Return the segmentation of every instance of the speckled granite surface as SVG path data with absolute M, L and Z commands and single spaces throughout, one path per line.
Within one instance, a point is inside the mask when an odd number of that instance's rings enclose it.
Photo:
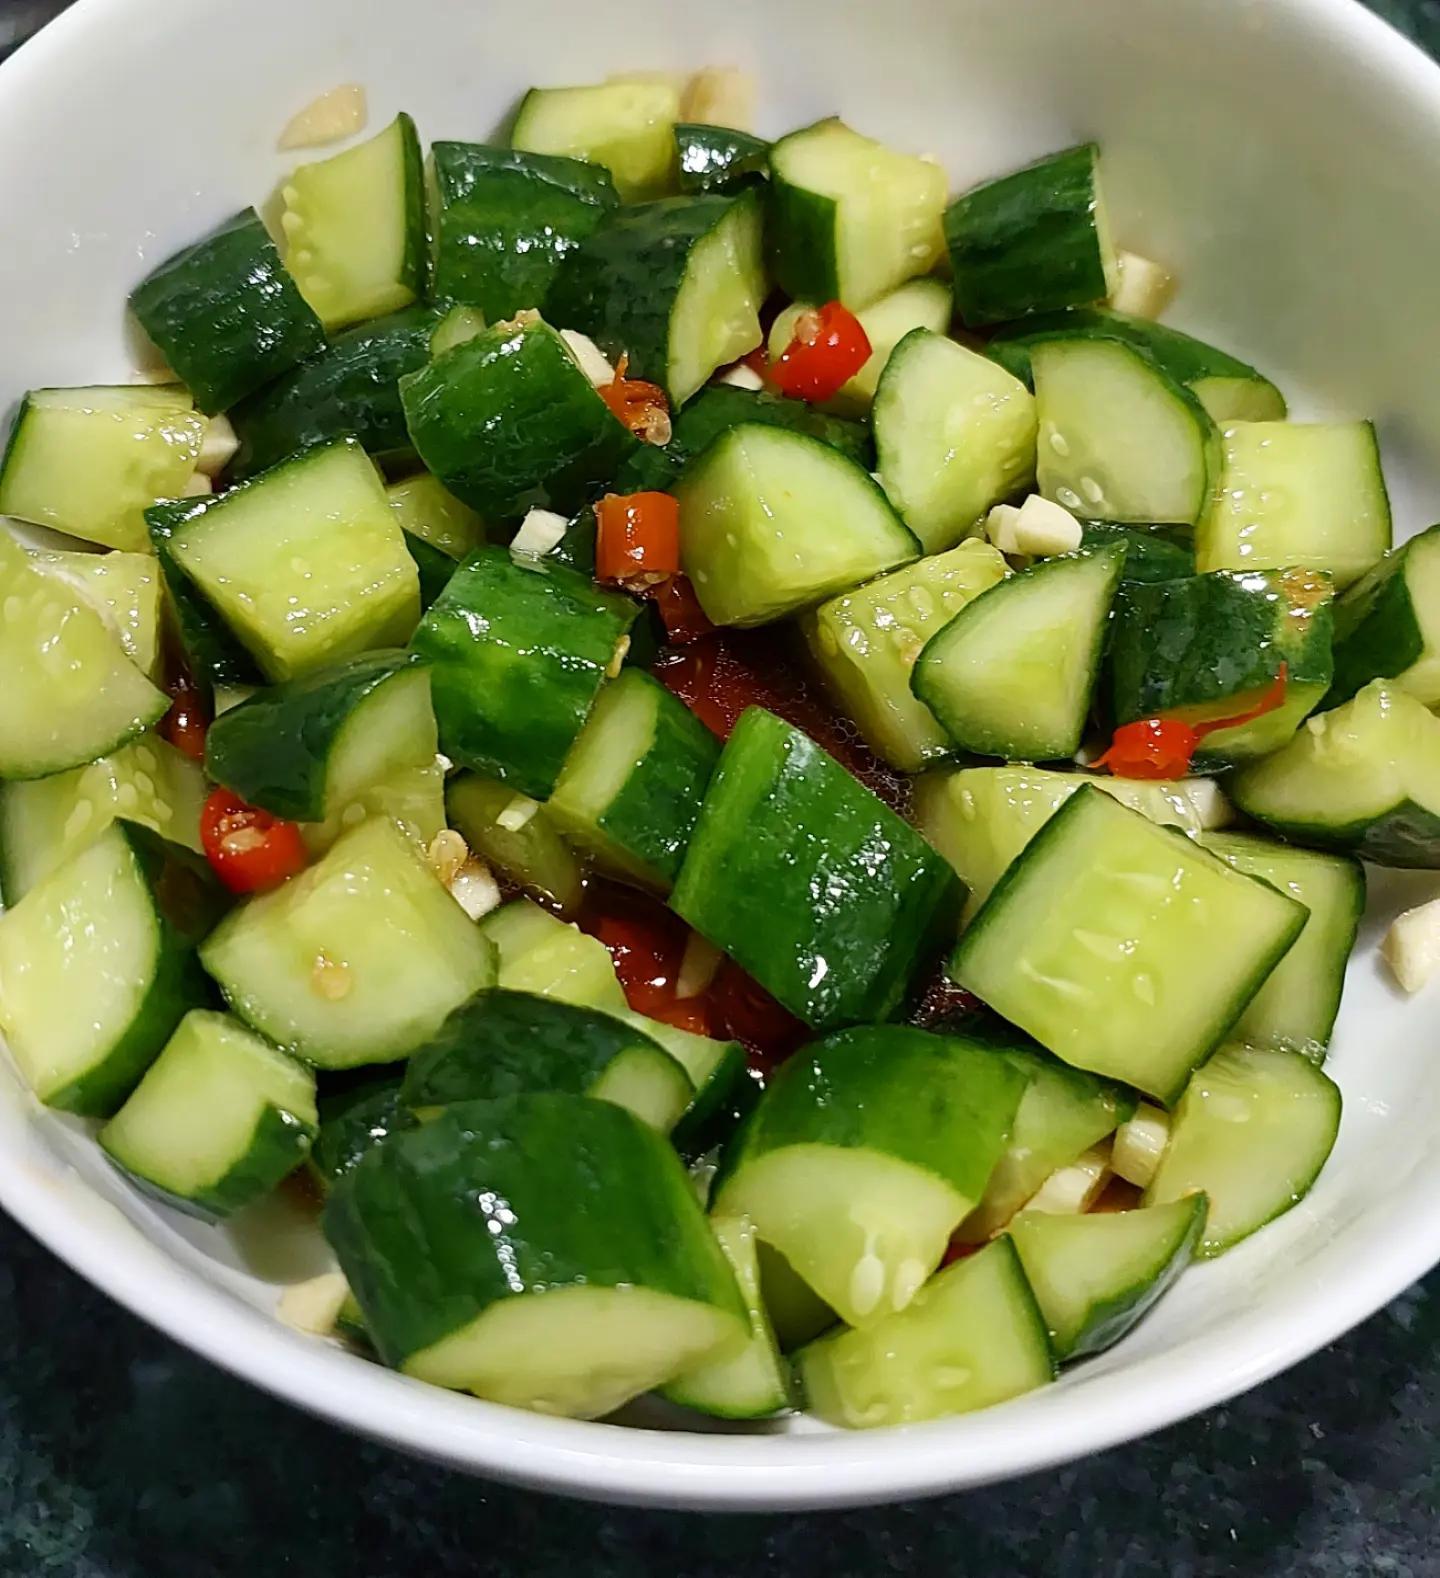
M 962 1497 L 850 1513 L 729 1518 L 606 1510 L 495 1487 L 413 1462 L 301 1416 L 214 1369 L 120 1311 L 0 1216 L 0 1578 L 225 1578 L 244 1572 L 307 1574 L 307 1578 L 504 1578 L 561 1571 L 596 1578 L 652 1572 L 699 1578 L 768 1572 L 805 1575 L 1012 1574 L 1019 1578 L 1251 1578 L 1440 1578 L 1440 1271 L 1338 1345 L 1225 1409 L 1071 1468 Z M 1440 0 L 1372 0 L 1375 9 L 1440 55 Z M 25 24 L 60 6 L 53 0 L 0 0 L 0 55 Z

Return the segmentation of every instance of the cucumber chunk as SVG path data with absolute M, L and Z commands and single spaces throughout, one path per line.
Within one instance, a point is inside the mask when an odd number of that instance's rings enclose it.
M 163 262 L 130 295 L 130 306 L 140 323 L 206 415 L 224 411 L 319 349 L 325 341 L 322 325 L 283 266 L 277 250 L 254 208 L 242 211 L 202 239 Z
M 774 1248 L 758 1238 L 756 1248 L 761 1297 L 781 1351 L 788 1354 L 839 1323 L 836 1314 L 809 1286 Z
M 507 904 L 485 917 L 477 929 L 497 950 L 499 967 L 496 985 L 507 990 L 529 992 L 624 1016 L 630 1012 L 610 956 L 603 943 L 524 898 Z M 650 1031 L 648 1020 L 640 1027 Z
M 121 817 L 151 830 L 170 842 L 200 854 L 200 813 L 210 788 L 199 766 L 160 738 L 147 735 L 94 762 L 44 778 L 0 785 L 0 891 L 6 904 L 14 906 L 33 886 Z
M 1025 1211 L 1010 1227 L 1009 1234 L 1047 1326 L 1056 1359 L 1064 1360 L 1098 1352 L 1120 1340 L 1171 1287 L 1193 1257 L 1205 1223 L 1208 1200 L 1202 1191 L 1163 1205 L 1128 1211 L 1064 1216 Z
M 1297 937 L 1307 916 L 1303 904 L 1235 870 L 1176 830 L 1158 826 L 1091 786 L 1072 794 L 1014 862 L 963 935 L 949 966 L 952 977 L 1067 1063 L 1125 1081 L 1168 1106 L 1180 1096 L 1191 1071 L 1211 1053 Z
M 1010 865 L 1057 809 L 1082 786 L 1091 785 L 1158 823 L 1176 826 L 1189 834 L 1232 822 L 1233 811 L 1210 779 L 1198 778 L 1167 782 L 1151 782 L 1019 766 L 933 770 L 917 782 L 914 803 L 915 820 L 922 833 L 951 864 L 970 893 L 962 916 L 967 925 Z
M 824 302 L 837 299 L 853 310 L 865 307 L 910 278 L 930 273 L 945 251 L 941 222 L 946 193 L 945 175 L 938 165 L 887 148 L 832 118 L 783 137 L 771 150 L 770 242 L 772 269 L 777 285 L 795 300 Z
M 721 752 L 717 739 L 691 711 L 648 673 L 628 668 L 602 690 L 561 771 L 547 808 L 575 843 L 612 874 L 666 892 L 677 877 L 699 813 L 700 804 Z
M 533 1094 L 459 1106 L 375 1149 L 333 1188 L 323 1222 L 382 1359 L 413 1376 L 497 1401 L 554 1414 L 595 1417 L 695 1366 L 744 1336 L 748 1316 L 728 1264 L 697 1203 L 685 1171 L 662 1137 L 611 1103 L 558 1094 Z
M 477 855 L 515 886 L 550 905 L 562 915 L 571 915 L 579 908 L 584 892 L 584 867 L 564 839 L 548 807 L 529 802 L 504 783 L 471 772 L 458 775 L 446 786 L 445 801 L 450 821 Z M 519 806 L 526 817 L 518 827 L 508 826 L 499 819 Z
M 1122 582 L 1166 581 L 1195 575 L 1195 566 L 1189 531 L 1183 528 L 1154 527 L 1085 520 L 1082 524 L 1082 548 L 1095 549 L 1117 545 L 1125 548 L 1126 554 Z
M 1012 1244 L 1004 1238 L 937 1274 L 906 1308 L 861 1331 L 844 1330 L 814 1341 L 795 1357 L 808 1409 L 832 1424 L 852 1428 L 907 1424 L 965 1413 L 999 1403 L 1054 1380 L 1054 1364 L 1044 1322 Z
M 44 1104 L 85 1115 L 108 1116 L 126 1099 L 187 1011 L 205 1001 L 204 979 L 195 965 L 188 915 L 182 915 L 163 846 L 145 831 L 119 821 L 56 867 L 0 918 L 0 1027 L 22 1076 Z
M 230 1214 L 275 1188 L 307 1156 L 318 1125 L 314 1074 L 271 1046 L 226 1014 L 196 1009 L 187 1014 L 130 1097 L 99 1133 L 99 1143 L 114 1162 L 145 1190 L 201 1219 L 217 1219 Z
M 770 143 L 747 132 L 726 127 L 680 121 L 673 129 L 677 160 L 677 179 L 681 192 L 690 195 L 714 192 L 732 192 L 768 174 Z
M 940 1262 L 952 1233 L 978 1201 L 1003 1148 L 1024 1089 L 1024 1077 L 981 1042 L 888 1024 L 840 1031 L 794 1055 L 776 1071 L 749 1120 L 724 1154 L 713 1194 L 716 1213 L 743 1214 L 817 1294 L 851 1325 L 871 1324 L 908 1304 Z
M 496 953 L 392 822 L 376 817 L 343 834 L 320 861 L 281 887 L 239 906 L 204 943 L 200 957 L 235 1012 L 274 1043 L 321 1068 L 344 1068 L 399 1059 L 432 1036 L 451 1009 L 496 979 Z
M 607 407 L 559 335 L 539 319 L 527 322 L 498 324 L 452 348 L 427 366 L 401 377 L 399 386 L 407 424 L 420 458 L 450 492 L 491 520 L 522 513 L 530 503 L 547 501 L 564 510 L 610 480 L 638 443 Z
M 993 505 L 1029 487 L 1035 476 L 1036 403 L 1023 384 L 985 357 L 927 329 L 915 329 L 895 347 L 877 388 L 873 416 L 881 485 L 926 552 L 934 553 L 958 542 Z
M 719 1418 L 748 1419 L 769 1416 L 789 1408 L 791 1388 L 788 1369 L 781 1357 L 761 1298 L 757 1251 L 758 1244 L 752 1224 L 744 1217 L 724 1216 L 711 1218 L 711 1227 L 734 1273 L 748 1312 L 748 1333 L 743 1341 L 677 1378 L 663 1389 L 663 1395 L 672 1402 Z
M 972 539 L 947 552 L 927 557 L 833 598 L 802 617 L 801 625 L 812 657 L 831 693 L 873 751 L 901 771 L 914 772 L 928 761 L 950 753 L 950 740 L 931 712 L 910 689 L 910 674 L 924 644 L 977 596 L 1003 579 L 1009 571 L 1002 555 L 987 543 Z
M 980 594 L 928 640 L 915 662 L 910 682 L 915 695 L 930 709 L 955 747 L 979 754 L 1034 761 L 1073 756 L 1083 736 L 1102 653 L 1111 604 L 1123 570 L 1124 551 L 1113 548 L 1041 560 Z
M 619 196 L 628 203 L 659 197 L 674 189 L 677 168 L 674 128 L 679 117 L 679 94 L 673 82 L 657 79 L 630 79 L 593 85 L 562 88 L 533 88 L 525 95 L 515 119 L 510 138 L 513 148 L 534 153 L 560 155 L 601 165 L 609 170 Z
M 390 505 L 407 537 L 416 538 L 453 561 L 459 561 L 485 541 L 485 525 L 476 513 L 448 492 L 438 480 L 426 472 L 390 485 L 386 492 Z
M 327 1074 L 317 1100 L 318 1128 L 308 1157 L 312 1174 L 325 1189 L 359 1163 L 362 1157 L 392 1134 L 412 1126 L 416 1120 L 401 1098 L 405 1065 L 399 1064 L 361 1069 L 351 1074 Z
M 979 326 L 1101 300 L 1113 291 L 1120 277 L 1099 182 L 1099 148 L 1091 142 L 1050 155 L 1004 177 L 983 184 L 959 196 L 944 213 L 944 233 L 954 271 L 956 307 L 967 325 Z
M 676 488 L 680 503 L 682 565 L 707 616 L 716 624 L 755 625 L 772 621 L 917 557 L 918 545 L 871 478 L 858 466 L 822 442 L 795 432 L 746 422 L 727 430 L 687 469 Z
M 1331 707 L 1348 700 L 1369 681 L 1379 678 L 1390 680 L 1429 707 L 1440 705 L 1440 526 L 1432 526 L 1387 555 L 1347 591 L 1335 608 L 1334 679 L 1329 698 Z
M 0 513 L 112 548 L 141 552 L 149 546 L 143 511 L 158 500 L 180 492 L 194 471 L 207 426 L 188 393 L 176 385 L 37 389 L 22 398 L 0 462 Z
M 1207 512 L 1220 472 L 1220 439 L 1215 425 L 1195 395 L 1137 349 L 1110 339 L 1071 339 L 1042 342 L 1030 350 L 1038 417 L 1037 473 L 1040 492 L 1078 514 L 1120 522 L 1195 524 Z M 1199 569 L 1226 567 L 1200 561 L 1204 556 L 1197 552 Z M 1285 558 L 1276 567 L 1298 562 Z
M 1283 703 L 1248 724 L 1205 734 L 1195 755 L 1201 769 L 1268 754 L 1282 747 L 1326 695 L 1332 674 L 1332 591 L 1328 575 L 1307 569 L 1283 571 L 1217 572 L 1170 581 L 1122 585 L 1116 598 L 1110 633 L 1106 693 L 1110 716 L 1117 725 L 1160 715 L 1194 721 L 1238 715 L 1250 709 L 1271 687 L 1283 667 L 1286 675 Z
M 282 185 L 280 225 L 285 241 L 284 261 L 300 291 L 328 333 L 406 307 L 425 293 L 428 265 L 423 159 L 414 121 L 403 112 L 374 137 L 323 160 L 300 165 Z
M 1370 683 L 1345 705 L 1310 719 L 1282 750 L 1235 773 L 1227 782 L 1237 807 L 1284 838 L 1318 847 L 1349 851 L 1379 865 L 1440 869 L 1440 722 L 1411 694 L 1379 679 Z
M 1223 463 L 1218 488 L 1203 518 L 1196 517 L 1195 548 L 1197 570 L 1257 570 L 1305 567 L 1329 572 L 1341 591 L 1371 569 L 1391 546 L 1391 516 L 1373 424 L 1366 422 L 1307 424 L 1265 421 L 1233 423 L 1223 433 Z
M 952 871 L 918 834 L 798 729 L 756 706 L 745 711 L 730 736 L 710 784 L 670 903 L 675 912 L 748 971 L 792 1013 L 819 1030 L 888 1017 L 898 1008 L 914 976 L 940 948 L 963 898 Z
M 1161 1204 L 1202 1193 L 1209 1199 L 1204 1230 L 1197 1252 L 1200 1259 L 1213 1258 L 1290 1209 L 1308 1192 L 1333 1147 L 1341 1115 L 1340 1089 L 1304 1055 L 1275 1049 L 1226 1047 L 1193 1074 L 1176 1111 L 1169 1144 L 1144 1198 L 1146 1205 Z
M 102 553 L 33 550 L 30 555 L 32 567 L 78 594 L 116 634 L 125 653 L 151 680 L 160 678 L 163 609 L 162 580 L 146 532 L 144 552 L 117 551 Z
M 154 723 L 168 710 L 169 700 L 126 655 L 120 639 L 93 608 L 38 569 L 16 540 L 0 529 L 0 671 L 10 677 L 0 704 L 0 779 L 30 779 L 58 773 L 110 753 Z
M 418 577 L 375 468 L 354 440 L 343 439 L 304 452 L 210 501 L 175 528 L 168 547 L 176 562 L 223 617 L 269 679 L 288 681 L 372 648 L 399 645 L 409 638 L 419 614 Z
M 1207 833 L 1199 841 L 1235 869 L 1261 879 L 1305 905 L 1310 914 L 1298 938 L 1236 1022 L 1230 1034 L 1239 1042 L 1300 1052 L 1318 1063 L 1323 1062 L 1340 1004 L 1346 970 L 1365 902 L 1366 885 L 1363 867 L 1353 858 L 1288 847 L 1245 833 Z

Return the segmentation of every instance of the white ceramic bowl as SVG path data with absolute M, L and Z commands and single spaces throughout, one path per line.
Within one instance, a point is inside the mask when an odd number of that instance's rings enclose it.
M 1296 414 L 1371 415 L 1379 421 L 1401 536 L 1440 514 L 1440 397 L 1432 333 L 1440 223 L 1440 71 L 1351 0 L 913 0 L 843 7 L 812 0 L 679 1 L 643 10 L 556 0 L 189 0 L 83 0 L 0 70 L 0 404 L 27 386 L 122 379 L 131 365 L 121 310 L 128 289 L 149 266 L 243 204 L 263 199 L 286 166 L 273 147 L 280 125 L 317 92 L 349 79 L 369 86 L 373 125 L 407 107 L 427 137 L 483 138 L 526 85 L 593 80 L 614 69 L 737 62 L 761 78 L 762 130 L 778 131 L 838 109 L 869 133 L 942 156 L 957 188 L 1085 135 L 1103 142 L 1116 229 L 1125 244 L 1172 264 L 1184 285 L 1173 319 L 1251 357 L 1293 393 Z M 191 1225 L 144 1202 L 111 1174 L 79 1124 L 41 1111 L 0 1065 L 0 1203 L 53 1250 L 130 1309 L 219 1363 L 305 1408 L 419 1454 L 499 1478 L 612 1501 L 718 1508 L 788 1508 L 878 1501 L 975 1485 L 1091 1453 L 1218 1402 L 1298 1360 L 1366 1316 L 1440 1259 L 1440 1081 L 1434 1076 L 1440 993 L 1404 1004 L 1378 968 L 1374 945 L 1395 910 L 1440 888 L 1440 877 L 1377 875 L 1330 1063 L 1346 1097 L 1339 1145 L 1305 1204 L 1220 1261 L 1192 1271 L 1136 1334 L 1051 1388 L 979 1415 L 894 1432 L 835 1434 L 803 1421 L 765 1433 L 689 1433 L 540 1418 L 428 1388 L 283 1327 L 272 1316 L 279 1284 L 315 1268 L 316 1242 L 272 1218 L 237 1238 Z

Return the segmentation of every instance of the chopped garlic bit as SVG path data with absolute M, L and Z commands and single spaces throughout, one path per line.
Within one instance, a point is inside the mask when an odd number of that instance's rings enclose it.
M 348 1282 L 342 1272 L 332 1271 L 284 1288 L 277 1303 L 277 1316 L 286 1324 L 299 1331 L 327 1337 L 334 1332 L 339 1314 L 349 1294 Z
M 1440 969 L 1440 899 L 1436 899 L 1401 914 L 1391 925 L 1381 945 L 1380 952 L 1400 986 L 1408 993 L 1418 992 Z
M 1158 1107 L 1141 1102 L 1132 1117 L 1117 1128 L 1113 1139 L 1111 1166 L 1116 1175 L 1139 1188 L 1146 1188 L 1153 1179 L 1168 1142 L 1170 1127 L 1169 1115 Z
M 427 860 L 432 870 L 440 881 L 448 886 L 469 857 L 469 849 L 463 836 L 457 830 L 445 828 L 435 835 L 427 849 Z
M 520 832 L 540 810 L 539 802 L 517 793 L 496 817 L 496 825 L 510 832 Z
M 1019 507 L 1003 503 L 994 506 L 985 517 L 984 530 L 991 544 L 1001 553 L 1018 554 L 1020 551 L 1015 542 L 1015 525 L 1020 513 Z
M 707 67 L 696 72 L 685 86 L 681 100 L 681 119 L 744 131 L 752 130 L 757 92 L 755 79 L 751 74 L 735 67 Z
M 209 420 L 196 463 L 197 471 L 213 478 L 219 475 L 231 461 L 239 447 L 239 438 L 228 418 L 222 414 Z
M 452 896 L 471 920 L 477 921 L 500 905 L 502 897 L 498 884 L 490 870 L 483 862 L 471 856 L 447 885 Z
M 211 495 L 214 491 L 214 484 L 211 477 L 202 471 L 196 471 L 189 479 L 181 491 L 181 497 L 202 497 Z
M 758 392 L 764 390 L 764 380 L 754 368 L 743 362 L 736 362 L 716 375 L 712 382 L 735 387 L 754 392 Z
M 565 517 L 553 511 L 536 507 L 529 510 L 510 545 L 512 551 L 538 557 L 550 553 L 562 541 L 569 524 Z
M 1176 283 L 1172 275 L 1159 264 L 1136 253 L 1121 250 L 1117 257 L 1119 281 L 1109 303 L 1114 310 L 1138 317 L 1157 318 L 1173 298 Z
M 610 661 L 605 671 L 608 678 L 614 679 L 619 675 L 631 645 L 630 637 L 626 635 L 620 637 L 617 642 Z
M 616 376 L 616 370 L 591 338 L 575 330 L 561 329 L 560 335 L 580 367 L 595 387 L 602 387 L 613 382 Z
M 709 987 L 724 957 L 716 947 L 698 933 L 692 931 L 687 941 L 675 983 L 675 995 L 679 1000 L 698 996 Z
M 365 128 L 368 113 L 365 89 L 360 84 L 346 83 L 335 87 L 314 99 L 292 117 L 281 132 L 277 146 L 281 151 L 322 146 L 353 135 Z
M 1022 1209 L 1050 1214 L 1079 1214 L 1088 1211 L 1103 1190 L 1111 1174 L 1111 1148 L 1108 1141 L 1083 1153 L 1075 1162 L 1052 1173 Z
M 1052 556 L 1076 551 L 1081 546 L 1083 533 L 1079 521 L 1066 507 L 1033 493 L 1023 501 L 1012 523 L 1016 552 L 1037 557 Z

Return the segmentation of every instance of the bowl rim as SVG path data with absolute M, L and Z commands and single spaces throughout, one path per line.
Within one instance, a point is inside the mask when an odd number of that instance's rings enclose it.
M 1363 1274 L 1331 1284 L 1298 1323 L 1294 1289 L 1239 1318 L 1223 1346 L 1200 1334 L 1101 1377 L 1103 1404 L 1085 1384 L 1048 1396 L 1042 1432 L 1031 1427 L 1023 1400 L 963 1418 L 967 1450 L 956 1462 L 953 1419 L 885 1431 L 814 1434 L 707 1434 L 660 1431 L 530 1414 L 439 1390 L 288 1328 L 160 1246 L 83 1182 L 25 1164 L 0 1147 L 0 1207 L 79 1275 L 162 1333 L 284 1401 L 420 1457 L 517 1485 L 610 1503 L 714 1511 L 778 1511 L 874 1504 L 974 1487 L 1053 1467 L 1151 1433 L 1238 1395 L 1329 1344 L 1402 1292 L 1440 1260 L 1440 1213 L 1405 1213 L 1394 1203 L 1375 1226 Z M 1268 0 L 1363 63 L 1440 136 L 1440 67 L 1416 44 L 1356 0 Z M 77 0 L 0 65 L 0 96 L 38 78 L 95 30 L 122 25 L 146 0 Z

